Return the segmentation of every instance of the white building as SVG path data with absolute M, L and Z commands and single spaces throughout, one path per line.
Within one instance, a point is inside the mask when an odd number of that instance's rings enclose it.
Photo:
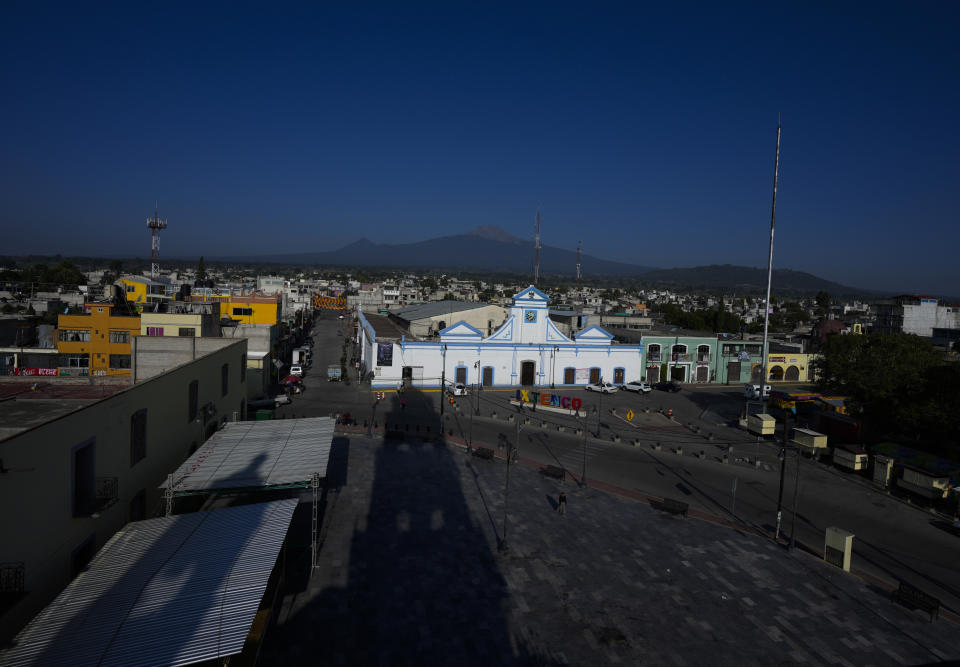
M 439 341 L 421 341 L 413 339 L 387 317 L 359 312 L 359 342 L 364 373 L 373 373 L 372 382 L 373 387 L 396 387 L 402 380 L 411 386 L 438 387 L 442 381 L 489 386 L 583 386 L 601 379 L 617 383 L 642 376 L 642 345 L 613 345 L 611 334 L 598 327 L 589 327 L 576 333 L 573 338 L 566 337 L 548 317 L 549 297 L 531 285 L 515 295 L 505 323 L 486 339 L 479 330 L 464 322 L 458 322 L 439 332 Z
M 874 330 L 883 333 L 907 333 L 929 338 L 933 336 L 933 328 L 951 329 L 960 328 L 960 305 L 942 304 L 937 298 L 917 295 L 902 295 L 876 304 L 877 321 Z

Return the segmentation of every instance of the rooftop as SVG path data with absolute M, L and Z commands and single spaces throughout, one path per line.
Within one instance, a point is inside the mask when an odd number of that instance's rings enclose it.
M 465 311 L 487 307 L 493 304 L 478 302 L 469 302 L 450 300 L 445 300 L 406 307 L 391 311 L 391 315 L 399 318 L 408 321 L 453 314 Z M 453 321 L 446 324 L 453 324 Z
M 129 379 L 125 382 L 113 382 L 95 385 L 85 384 L 66 384 L 59 381 L 35 382 L 25 381 L 0 381 L 0 440 L 8 438 L 21 432 L 48 422 L 115 394 L 130 386 Z

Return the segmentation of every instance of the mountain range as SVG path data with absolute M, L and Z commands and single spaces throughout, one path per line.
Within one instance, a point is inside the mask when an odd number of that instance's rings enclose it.
M 480 226 L 469 232 L 404 244 L 382 244 L 363 238 L 334 251 L 236 257 L 209 258 L 220 261 L 255 262 L 337 267 L 372 268 L 514 274 L 533 274 L 534 254 L 532 241 L 516 237 L 496 226 Z M 607 260 L 582 253 L 580 260 L 583 275 L 588 278 L 631 278 L 643 284 L 668 288 L 688 288 L 753 293 L 765 291 L 767 272 L 762 268 L 724 265 L 663 269 Z M 805 272 L 776 268 L 773 273 L 773 285 L 776 293 L 810 294 L 823 290 L 835 295 L 878 294 L 872 291 L 845 286 Z M 540 275 L 572 277 L 576 275 L 577 252 L 545 245 L 540 250 Z
M 335 251 L 302 253 L 272 256 L 216 258 L 222 261 L 253 261 L 330 266 L 354 266 L 407 269 L 452 270 L 514 274 L 533 274 L 534 254 L 532 241 L 520 239 L 495 226 L 481 226 L 467 233 L 447 236 L 404 244 L 381 244 L 362 238 Z M 606 260 L 583 253 L 581 260 L 583 274 L 593 277 L 633 276 L 652 270 L 648 267 Z M 540 249 L 540 271 L 542 275 L 576 275 L 577 252 L 545 245 Z

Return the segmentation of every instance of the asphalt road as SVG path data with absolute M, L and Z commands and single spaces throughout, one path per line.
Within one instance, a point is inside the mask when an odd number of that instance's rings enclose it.
M 579 480 L 585 469 L 587 485 L 593 479 L 654 496 L 676 498 L 702 510 L 772 532 L 775 528 L 780 475 L 779 443 L 762 441 L 729 423 L 743 407 L 742 387 L 698 387 L 671 394 L 656 392 L 643 396 L 625 392 L 603 397 L 590 392 L 561 390 L 557 393 L 581 397 L 586 417 L 579 419 L 542 411 L 521 413 L 509 404 L 516 390 L 487 390 L 444 403 L 441 423 L 440 392 L 407 390 L 403 409 L 397 392 L 388 392 L 380 402 L 368 385 L 357 386 L 355 371 L 349 383 L 327 383 L 326 365 L 339 362 L 347 329 L 335 314 L 320 315 L 314 330 L 314 364 L 304 381 L 307 390 L 277 412 L 277 418 L 350 413 L 361 424 L 396 427 L 425 434 L 437 434 L 442 422 L 445 434 L 490 447 L 519 440 L 521 456 L 544 464 L 561 465 Z M 816 551 L 822 551 L 825 528 L 834 525 L 855 533 L 853 567 L 893 583 L 904 580 L 938 597 L 947 608 L 960 614 L 960 538 L 936 526 L 942 517 L 876 489 L 865 478 L 804 458 L 799 463 L 799 490 L 796 496 L 796 540 Z M 787 459 L 783 491 L 781 536 L 791 536 L 798 462 L 791 451 Z M 635 413 L 631 423 L 624 418 L 630 409 Z M 506 419 L 508 414 L 518 415 L 512 423 Z M 664 413 L 673 409 L 672 420 Z M 725 452 L 730 462 L 721 462 Z

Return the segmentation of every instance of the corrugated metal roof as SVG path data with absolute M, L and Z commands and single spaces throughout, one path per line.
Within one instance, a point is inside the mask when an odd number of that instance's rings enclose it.
M 0 657 L 3 665 L 185 665 L 240 653 L 280 551 L 298 500 L 290 499 L 128 523 L 101 549 L 89 567 L 17 636 L 14 647 Z
M 185 492 L 266 487 L 310 482 L 315 472 L 323 479 L 326 473 L 335 424 L 332 418 L 306 418 L 298 419 L 232 422 L 216 433 L 172 474 L 174 492 Z M 167 488 L 166 480 L 159 488 Z

